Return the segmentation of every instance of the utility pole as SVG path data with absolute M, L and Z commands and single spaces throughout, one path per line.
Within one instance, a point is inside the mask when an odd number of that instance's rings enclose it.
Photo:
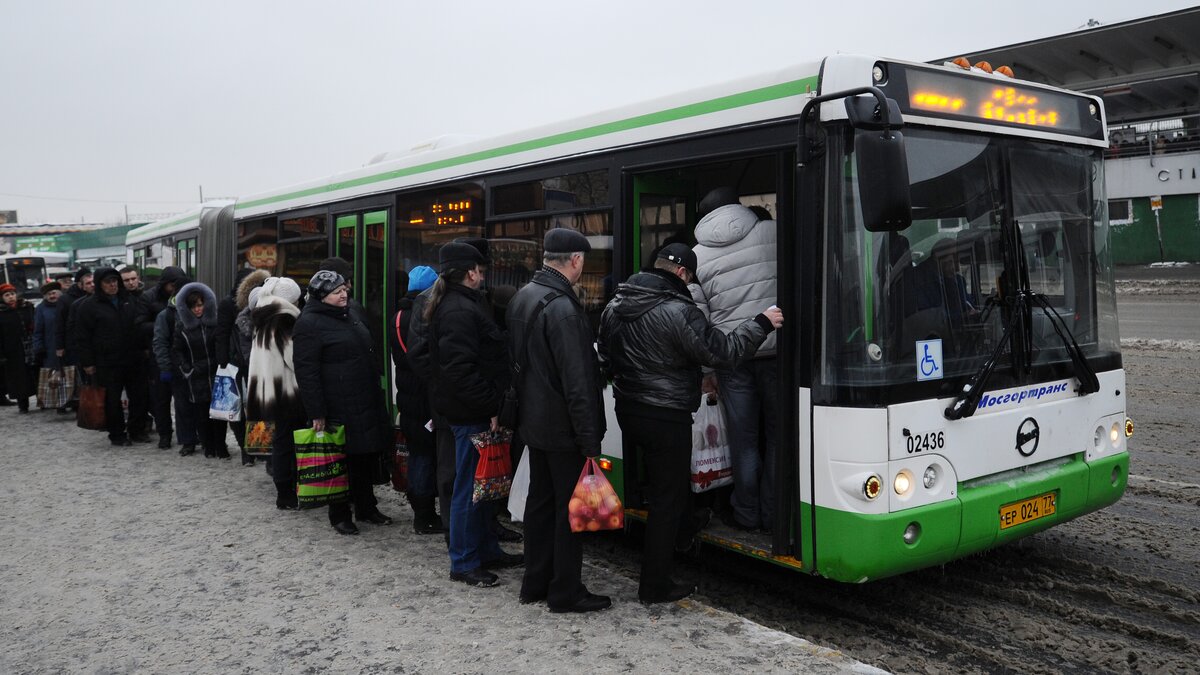
M 203 192 L 203 188 L 201 184 L 199 187 L 199 194 L 200 202 L 202 205 L 204 201 Z
M 124 205 L 125 221 L 125 225 L 128 226 L 129 224 L 129 220 L 128 205 L 126 204 Z

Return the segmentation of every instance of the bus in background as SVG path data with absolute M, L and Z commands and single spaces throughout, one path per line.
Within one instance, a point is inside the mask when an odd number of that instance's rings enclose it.
M 575 229 L 593 242 L 580 285 L 583 307 L 595 321 L 621 280 L 653 263 L 656 250 L 669 241 L 694 242 L 698 201 L 714 188 L 732 188 L 746 207 L 761 207 L 775 218 L 778 235 L 778 303 L 788 319 L 779 333 L 774 518 L 768 533 L 711 524 L 700 537 L 732 551 L 840 581 L 861 582 L 935 565 L 1019 539 L 1108 505 L 1124 495 L 1129 466 L 1125 379 L 1120 353 L 1102 157 L 1108 141 L 1101 98 L 1013 79 L 1010 69 L 962 63 L 937 66 L 839 53 L 825 59 L 506 136 L 433 149 L 241 199 L 236 203 L 237 250 L 226 266 L 261 266 L 304 280 L 325 255 L 339 255 L 353 264 L 353 292 L 368 311 L 374 335 L 386 334 L 390 299 L 404 293 L 394 280 L 417 265 L 437 265 L 437 247 L 458 237 L 482 237 L 494 242 L 491 291 L 516 289 L 540 263 L 543 234 L 556 226 Z M 642 473 L 633 459 L 625 460 L 610 387 L 605 392 L 608 427 L 599 462 L 619 492 Z M 646 514 L 627 505 L 631 521 Z
M 232 255 L 233 228 L 232 217 L 233 200 L 210 200 L 191 210 L 130 230 L 126 236 L 126 262 L 139 268 L 147 285 L 152 284 L 161 274 L 164 267 L 172 266 L 181 267 L 190 278 L 204 282 L 220 294 L 228 291 L 234 277 L 228 261 Z
M 13 284 L 21 298 L 40 303 L 41 297 L 40 287 L 49 281 L 52 274 L 69 270 L 70 254 L 62 252 L 43 252 L 28 250 L 15 254 L 0 255 L 0 283 Z

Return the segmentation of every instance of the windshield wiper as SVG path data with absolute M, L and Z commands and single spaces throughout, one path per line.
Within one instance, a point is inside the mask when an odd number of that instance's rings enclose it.
M 947 419 L 956 420 L 973 415 L 984 392 L 984 386 L 991 375 L 1005 347 L 1011 340 L 1015 329 L 1025 314 L 1025 291 L 1018 291 L 1010 320 L 1000 340 L 990 356 L 963 387 L 952 403 L 945 409 L 944 414 Z
M 1043 310 L 1073 362 L 1076 377 L 1080 383 L 1076 391 L 1081 396 L 1099 391 L 1099 382 L 1096 374 L 1061 317 L 1043 294 L 1028 290 L 1019 290 L 1016 296 L 1011 318 L 995 350 L 966 384 L 952 403 L 944 410 L 946 419 L 955 420 L 972 416 L 976 410 L 984 392 L 984 386 L 994 370 L 996 364 L 1006 345 L 1011 341 L 1014 330 L 1021 322 L 1028 308 L 1038 306 Z

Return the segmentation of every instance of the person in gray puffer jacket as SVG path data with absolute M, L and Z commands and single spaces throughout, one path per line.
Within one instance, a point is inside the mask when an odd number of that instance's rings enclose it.
M 764 307 L 777 302 L 777 230 L 775 221 L 761 218 L 751 209 L 741 204 L 734 188 L 724 187 L 712 190 L 698 205 L 702 217 L 695 230 L 698 286 L 693 287 L 696 300 L 713 325 L 726 334 Z M 778 367 L 774 336 L 770 336 L 752 357 L 735 366 L 718 368 L 714 374 L 706 375 L 703 390 L 719 394 L 729 434 L 734 488 L 730 501 L 731 511 L 722 515 L 727 525 L 744 530 L 773 527 L 773 489 L 776 441 Z M 759 414 L 765 421 L 765 442 L 760 449 Z
M 602 369 L 612 375 L 626 466 L 636 467 L 639 454 L 643 458 L 647 480 L 646 493 L 649 505 L 639 597 L 644 602 L 674 601 L 693 593 L 694 587 L 676 583 L 670 577 L 674 547 L 689 545 L 695 529 L 707 523 L 695 521 L 685 528 L 682 521 L 690 506 L 691 415 L 700 405 L 701 366 L 730 368 L 754 352 L 784 319 L 778 308 L 766 308 L 726 334 L 711 326 L 690 296 L 687 283 L 695 278 L 696 256 L 685 244 L 672 244 L 662 248 L 652 270 L 632 275 L 618 290 L 603 312 L 598 346 Z M 641 509 L 641 488 L 636 481 L 626 481 L 626 505 Z

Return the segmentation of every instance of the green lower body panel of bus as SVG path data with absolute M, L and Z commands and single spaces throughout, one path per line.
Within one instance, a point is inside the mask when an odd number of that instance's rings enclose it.
M 1121 453 L 1086 463 L 1080 454 L 1065 464 L 992 483 L 961 487 L 956 499 L 888 514 L 859 514 L 820 507 L 815 508 L 815 569 L 819 575 L 843 582 L 863 582 L 939 564 L 1038 532 L 1116 502 L 1125 491 L 1129 464 L 1129 453 Z M 905 540 L 907 530 L 911 543 Z

